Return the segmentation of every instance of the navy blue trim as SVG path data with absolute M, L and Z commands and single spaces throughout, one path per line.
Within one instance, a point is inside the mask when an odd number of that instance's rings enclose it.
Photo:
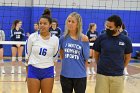
M 25 46 L 25 51 L 27 55 L 28 53 L 27 48 L 28 38 Z
M 58 53 L 58 50 L 57 53 L 53 57 L 56 57 Z M 59 50 L 59 49 L 58 49 Z

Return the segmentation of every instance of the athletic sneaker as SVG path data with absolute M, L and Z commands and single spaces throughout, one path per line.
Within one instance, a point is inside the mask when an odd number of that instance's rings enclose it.
M 128 71 L 127 73 L 127 68 L 124 68 L 124 70 L 123 74 L 125 75 L 129 75 Z
M 2 69 L 1 74 L 5 74 L 5 71 L 3 70 Z
M 56 71 L 54 69 L 54 76 L 56 76 Z
M 92 74 L 95 75 L 97 73 L 93 70 L 91 70 Z
M 21 67 L 18 67 L 18 74 L 21 74 Z
M 11 74 L 14 74 L 15 73 L 14 68 L 11 72 Z
M 89 68 L 87 68 L 87 75 L 91 75 L 92 74 Z

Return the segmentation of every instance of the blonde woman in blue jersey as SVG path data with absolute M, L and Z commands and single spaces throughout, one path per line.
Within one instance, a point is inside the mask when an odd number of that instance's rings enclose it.
M 55 36 L 51 36 L 51 32 L 50 34 L 49 29 L 51 27 L 51 23 L 52 21 L 51 17 L 43 15 L 40 19 L 39 21 L 39 25 L 40 31 L 39 31 L 36 33 L 31 34 L 28 39 L 26 47 L 27 59 L 28 66 L 27 69 L 27 78 L 28 92 L 31 93 L 40 93 L 41 90 L 41 93 L 52 93 L 53 86 L 54 80 L 54 62 L 57 58 L 58 49 L 59 43 L 59 39 Z
M 65 27 L 65 35 L 60 38 L 60 55 L 62 62 L 62 67 L 60 79 L 62 88 L 62 92 L 65 93 L 73 93 L 73 88 L 75 92 L 76 93 L 85 93 L 86 87 L 86 64 L 89 57 L 89 46 L 88 37 L 86 37 L 82 36 L 82 19 L 79 13 L 74 12 L 70 14 L 66 20 Z M 87 42 L 83 42 L 81 39 L 83 38 L 87 38 Z

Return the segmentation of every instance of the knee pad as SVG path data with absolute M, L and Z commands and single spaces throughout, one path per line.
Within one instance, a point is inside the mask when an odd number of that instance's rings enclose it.
M 22 57 L 18 57 L 18 61 L 22 61 Z
M 16 57 L 12 57 L 12 61 L 16 61 Z

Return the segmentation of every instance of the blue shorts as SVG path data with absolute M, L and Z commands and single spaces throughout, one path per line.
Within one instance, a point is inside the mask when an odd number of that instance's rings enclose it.
M 41 80 L 47 78 L 54 78 L 54 66 L 52 66 L 48 68 L 37 68 L 31 65 L 29 65 L 28 68 L 28 78 L 33 78 Z

